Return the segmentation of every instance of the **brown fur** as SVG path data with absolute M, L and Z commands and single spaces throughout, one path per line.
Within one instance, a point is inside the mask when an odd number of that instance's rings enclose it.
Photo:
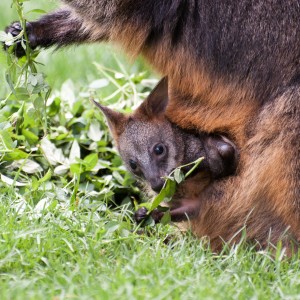
M 288 131 L 294 132 L 296 138 L 297 132 L 290 120 L 293 115 L 286 114 L 290 108 L 284 105 L 287 99 L 298 101 L 299 90 L 292 89 L 271 104 L 266 106 L 262 111 L 256 125 L 257 134 L 247 142 L 244 148 L 244 160 L 240 167 L 239 176 L 231 178 L 217 185 L 216 191 L 220 190 L 222 194 L 221 199 L 218 195 L 205 202 L 197 220 L 193 222 L 193 230 L 198 236 L 206 235 L 210 237 L 214 248 L 220 248 L 221 242 L 220 236 L 225 240 L 230 240 L 239 229 L 246 225 L 248 238 L 258 241 L 265 246 L 270 233 L 270 240 L 275 243 L 282 238 L 282 234 L 288 230 L 288 237 L 294 241 L 299 241 L 299 209 L 298 196 L 299 182 L 290 177 L 288 170 L 299 168 L 299 161 L 295 154 L 292 142 L 299 146 L 299 140 L 291 141 Z M 212 195 L 210 188 L 206 193 Z M 205 192 L 202 197 L 207 199 Z

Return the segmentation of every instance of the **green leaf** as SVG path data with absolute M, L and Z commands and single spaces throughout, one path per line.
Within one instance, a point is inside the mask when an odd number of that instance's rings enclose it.
M 70 168 L 70 166 L 62 165 L 58 165 L 60 166 L 55 167 L 54 172 L 54 174 L 61 176 L 65 175 L 69 170 Z
M 33 13 L 44 14 L 48 13 L 44 10 L 42 9 L 33 9 L 31 10 L 30 10 L 26 13 L 28 14 Z
M 67 160 L 62 150 L 58 148 L 45 137 L 41 140 L 40 147 L 45 157 L 49 162 L 50 164 L 55 166 L 58 164 L 62 164 L 67 163 Z
M 14 149 L 13 151 L 5 153 L 3 160 L 8 161 L 13 161 L 17 160 L 29 158 L 27 157 L 30 155 L 18 149 Z
M 1 173 L 0 177 L 2 181 L 3 182 L 7 184 L 7 185 L 14 186 L 23 187 L 21 186 L 26 186 L 28 183 L 19 182 L 8 177 L 2 174 Z
M 80 159 L 81 155 L 80 147 L 77 141 L 78 140 L 74 140 L 72 144 L 72 145 L 69 156 L 70 163 L 76 163 L 77 159 Z
M 19 87 L 15 89 L 16 94 L 17 98 L 18 99 L 22 99 L 20 100 L 26 101 L 30 99 L 30 96 L 26 88 L 22 87 Z
M 98 155 L 95 153 L 93 153 L 89 155 L 84 158 L 85 166 L 86 166 L 86 170 L 89 171 L 93 170 L 97 164 L 98 160 Z
M 167 179 L 163 188 L 158 195 L 154 198 L 150 211 L 152 211 L 158 207 L 163 201 L 167 202 L 171 200 L 176 191 L 176 182 L 170 179 Z
M 29 159 L 21 159 L 23 160 L 16 161 L 22 170 L 24 172 L 29 174 L 33 174 L 44 171 L 43 170 L 42 167 L 38 163 L 33 160 Z
M 32 74 L 29 75 L 27 81 L 28 79 L 28 84 L 29 82 L 32 86 L 36 86 L 38 84 L 38 80 L 36 76 Z
M 94 80 L 91 84 L 90 82 L 89 88 L 92 89 L 100 89 L 109 85 L 109 81 L 106 79 L 96 79 L 98 80 Z
M 119 183 L 122 185 L 123 185 L 124 181 L 123 177 L 121 176 L 119 172 L 115 171 L 113 172 L 113 176 L 118 182 Z
M 60 107 L 61 103 L 61 102 L 60 98 L 56 97 L 53 101 L 49 107 L 48 114 L 51 117 L 53 117 L 59 113 L 61 106 Z
M 8 33 L 4 32 L 5 31 L 0 31 L 0 42 L 6 42 L 8 38 Z
M 16 95 L 16 93 L 13 82 L 12 78 L 11 73 L 6 72 L 5 77 L 8 84 L 12 92 L 12 93 Z
M 176 191 L 176 189 L 177 185 L 175 181 L 171 180 L 167 180 L 167 182 L 165 186 L 165 190 L 166 194 L 164 202 L 169 202 L 172 198 Z
M 41 183 L 47 182 L 47 181 L 51 179 L 52 175 L 52 171 L 49 169 L 45 175 L 45 176 L 39 179 L 38 182 Z
M 39 138 L 39 137 L 35 135 L 35 134 L 28 130 L 24 129 L 22 131 L 23 136 L 25 137 L 27 141 L 30 145 L 34 145 L 38 142 Z
M 15 148 L 15 144 L 12 139 L 10 133 L 4 130 L 1 130 L 0 133 L 0 150 L 6 151 L 13 150 Z
M 44 107 L 44 99 L 42 97 L 38 96 L 33 102 L 34 106 L 35 109 L 39 111 L 43 111 Z
M 36 112 L 36 110 L 31 106 L 25 110 L 24 116 L 23 114 L 24 120 L 23 124 L 24 128 L 30 127 L 31 128 L 38 126 L 39 123 L 38 120 Z
M 70 165 L 70 171 L 74 174 L 79 176 L 81 174 L 85 171 L 85 166 L 82 164 L 74 163 Z
M 36 177 L 34 176 L 32 176 L 31 179 L 31 185 L 32 191 L 36 191 L 39 187 L 39 183 Z
M 171 217 L 170 212 L 169 210 L 165 212 L 160 222 L 161 224 L 166 225 L 170 223 L 171 221 Z
M 185 178 L 184 174 L 183 173 L 180 168 L 177 168 L 174 173 L 174 178 L 179 185 Z
M 162 189 L 160 193 L 155 197 L 152 203 L 150 210 L 150 212 L 157 208 L 164 200 L 166 197 L 166 193 L 165 189 Z
M 88 137 L 92 140 L 96 142 L 102 141 L 101 140 L 102 138 L 104 133 L 103 132 L 101 129 L 100 123 L 98 121 L 94 120 L 93 120 L 90 125 L 88 133 Z

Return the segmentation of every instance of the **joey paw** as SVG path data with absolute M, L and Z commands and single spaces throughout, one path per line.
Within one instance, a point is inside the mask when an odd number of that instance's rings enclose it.
M 138 223 L 140 223 L 145 220 L 149 217 L 148 214 L 148 209 L 146 207 L 142 207 L 140 208 L 135 212 L 134 217 L 135 221 Z
M 208 165 L 213 179 L 217 179 L 234 174 L 237 168 L 238 163 L 239 159 L 239 152 L 235 144 L 229 139 L 222 135 L 210 135 L 207 139 L 205 144 L 207 155 Z
M 164 215 L 164 212 L 159 209 L 154 209 L 149 215 L 148 210 L 146 207 L 141 207 L 135 212 L 134 217 L 134 218 L 137 223 L 142 223 L 140 222 L 147 220 L 150 216 L 154 221 L 155 223 L 159 223 Z

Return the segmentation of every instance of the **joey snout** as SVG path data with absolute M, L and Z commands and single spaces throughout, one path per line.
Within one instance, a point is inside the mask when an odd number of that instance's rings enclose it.
M 165 180 L 163 178 L 157 177 L 153 177 L 146 180 L 150 183 L 151 189 L 157 193 L 159 193 L 163 187 L 164 185 Z

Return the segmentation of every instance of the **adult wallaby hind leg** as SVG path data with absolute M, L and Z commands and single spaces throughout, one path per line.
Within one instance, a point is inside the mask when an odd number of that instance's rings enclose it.
M 223 240 L 227 241 L 235 237 L 235 242 L 242 235 L 237 235 L 241 228 L 245 227 L 249 239 L 258 241 L 261 245 L 266 246 L 268 240 L 275 244 L 281 239 L 285 240 L 285 245 L 290 249 L 290 242 L 294 242 L 296 248 L 300 240 L 300 215 L 299 211 L 300 193 L 300 87 L 295 86 L 289 88 L 272 102 L 265 106 L 255 121 L 254 135 L 247 143 L 244 150 L 249 157 L 241 167 L 238 176 L 233 176 L 224 181 L 212 183 L 201 195 L 201 199 L 207 199 L 211 201 L 202 201 L 202 206 L 196 219 L 192 221 L 193 232 L 199 236 L 205 235 L 210 237 L 214 247 L 219 250 Z

